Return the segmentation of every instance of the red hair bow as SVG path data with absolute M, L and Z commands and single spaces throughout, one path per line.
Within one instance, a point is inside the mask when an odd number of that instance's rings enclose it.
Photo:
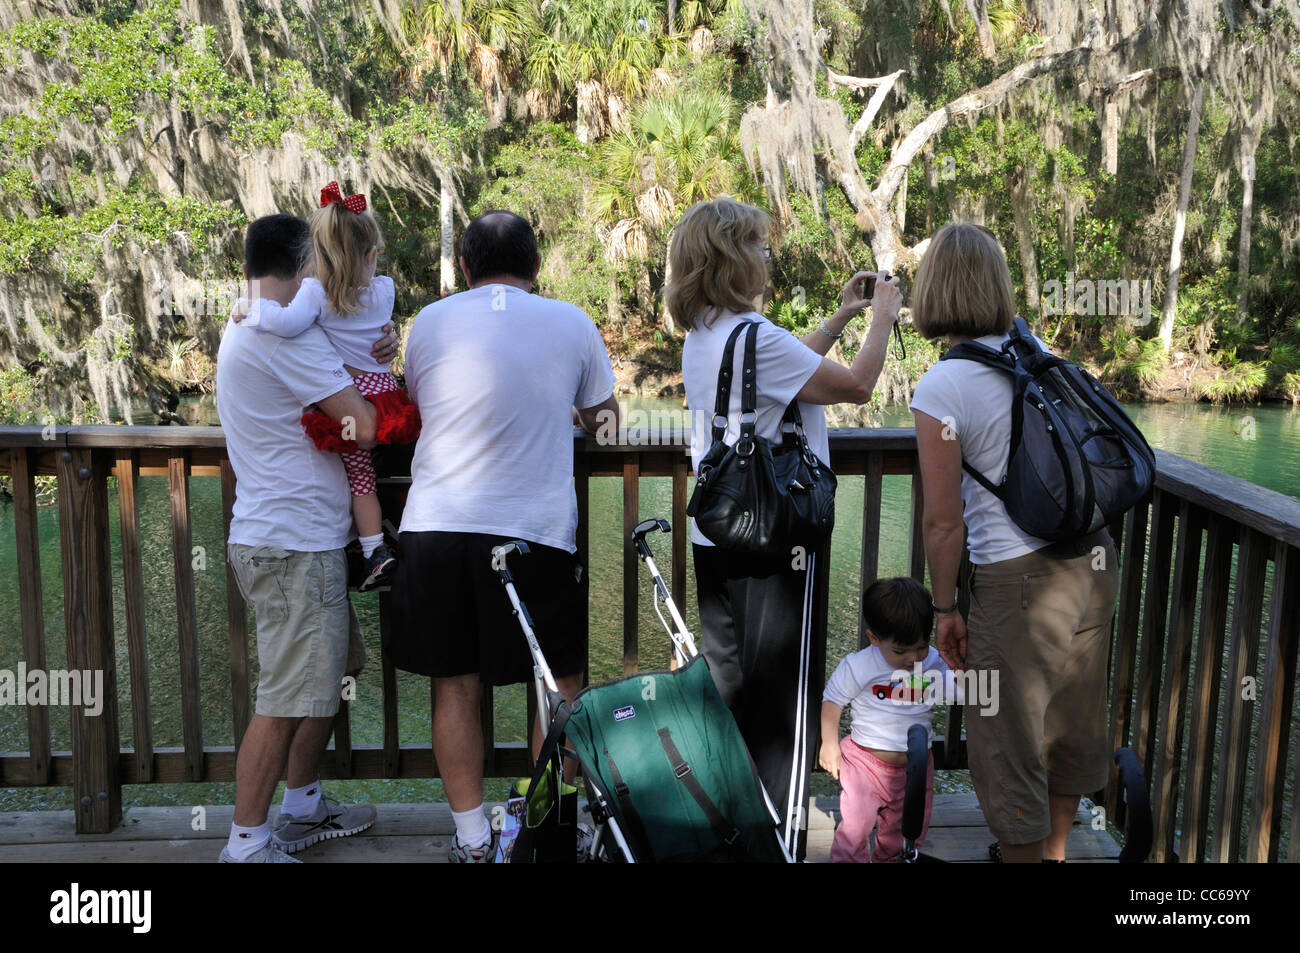
M 321 190 L 320 204 L 322 208 L 339 201 L 349 210 L 357 214 L 363 213 L 367 209 L 366 197 L 361 194 L 354 194 L 343 198 L 338 183 L 333 181 Z

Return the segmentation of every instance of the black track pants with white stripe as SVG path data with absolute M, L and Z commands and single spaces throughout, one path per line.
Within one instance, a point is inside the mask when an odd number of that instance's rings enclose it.
M 815 756 L 825 664 L 825 645 L 814 634 L 824 631 L 827 600 L 826 573 L 817 554 L 796 554 L 778 559 L 760 558 L 695 545 L 694 558 L 704 654 L 720 694 L 733 713 L 767 791 L 782 818 L 781 832 L 792 855 L 802 859 L 806 843 L 808 776 Z

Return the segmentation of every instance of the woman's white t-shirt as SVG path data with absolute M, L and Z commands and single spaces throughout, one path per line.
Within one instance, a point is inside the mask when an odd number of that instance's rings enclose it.
M 996 486 L 1005 478 L 1010 450 L 1011 426 L 1012 378 L 1008 373 L 973 361 L 956 359 L 936 362 L 917 383 L 910 406 L 912 411 L 924 413 L 950 428 L 960 441 L 963 458 Z M 961 486 L 971 563 L 983 565 L 1015 558 L 1048 546 L 1048 542 L 1024 533 L 1010 518 L 1002 501 L 963 470 Z M 1006 340 L 1007 336 L 987 335 L 974 340 L 997 351 Z
M 697 473 L 700 461 L 712 444 L 712 428 L 719 371 L 726 342 L 732 330 L 743 321 L 758 322 L 755 353 L 757 385 L 755 434 L 777 443 L 781 438 L 780 427 L 785 408 L 819 368 L 824 359 L 794 336 L 757 313 L 724 312 L 707 328 L 702 322 L 686 334 L 682 358 L 683 380 L 692 423 L 691 461 Z M 823 462 L 829 463 L 829 444 L 823 406 L 799 400 L 798 406 L 810 448 Z M 739 437 L 742 369 L 746 334 L 742 332 L 735 345 L 731 394 L 724 441 L 732 446 Z M 713 545 L 691 521 L 691 541 L 704 547 Z

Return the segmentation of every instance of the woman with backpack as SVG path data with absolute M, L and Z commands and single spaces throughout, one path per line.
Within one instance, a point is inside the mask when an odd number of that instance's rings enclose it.
M 969 712 L 967 736 L 971 775 L 986 821 L 999 843 L 990 851 L 1006 862 L 1064 861 L 1066 838 L 1082 795 L 1102 789 L 1108 780 L 1110 759 L 1106 705 L 1110 625 L 1118 592 L 1118 559 L 1105 528 L 1056 543 L 1026 533 L 1020 500 L 998 489 L 1007 477 L 1013 441 L 1013 374 L 968 358 L 939 361 L 918 383 L 912 400 L 924 501 L 924 537 L 937 619 L 937 649 L 953 669 L 999 670 L 999 695 L 995 714 Z M 976 224 L 949 224 L 935 233 L 918 271 L 912 296 L 914 325 L 923 336 L 963 346 L 961 356 L 979 352 L 979 344 L 998 352 L 1008 340 L 1014 317 L 1013 288 L 1004 253 L 992 232 Z M 969 610 L 965 619 L 957 609 L 957 582 L 965 528 L 970 555 Z
M 683 349 L 683 379 L 692 420 L 692 461 L 697 474 L 711 446 L 727 341 L 732 340 L 734 380 L 724 414 L 717 417 L 718 437 L 735 447 L 744 425 L 753 427 L 753 436 L 778 444 L 787 408 L 797 408 L 810 450 L 823 466 L 830 459 L 823 404 L 869 402 L 883 364 L 889 336 L 902 301 L 896 280 L 874 275 L 874 295 L 866 291 L 867 273 L 859 272 L 844 286 L 840 308 L 801 340 L 754 311 L 754 303 L 766 289 L 770 222 L 763 210 L 724 197 L 691 206 L 673 231 L 669 251 L 670 278 L 666 292 L 667 310 L 687 331 Z M 826 613 L 826 574 L 815 550 L 757 554 L 715 545 L 692 519 L 691 533 L 705 659 L 721 696 L 733 713 L 760 775 L 783 821 L 783 836 L 792 855 L 803 854 L 808 774 L 812 762 L 823 672 L 813 672 L 811 636 Z M 873 323 L 850 368 L 824 357 L 849 321 L 871 304 Z M 746 351 L 752 355 L 753 379 L 744 373 Z M 753 400 L 754 414 L 741 414 L 742 402 Z M 745 343 L 752 331 L 752 351 Z

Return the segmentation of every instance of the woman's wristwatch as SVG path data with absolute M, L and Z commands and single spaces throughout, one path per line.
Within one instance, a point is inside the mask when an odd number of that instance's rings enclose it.
M 843 330 L 836 334 L 828 329 L 826 321 L 823 321 L 819 327 L 819 330 L 833 340 L 840 340 L 843 336 Z
M 932 599 L 931 603 L 933 611 L 937 614 L 942 615 L 950 614 L 957 611 L 958 607 L 956 599 L 950 607 L 946 608 L 939 607 Z

